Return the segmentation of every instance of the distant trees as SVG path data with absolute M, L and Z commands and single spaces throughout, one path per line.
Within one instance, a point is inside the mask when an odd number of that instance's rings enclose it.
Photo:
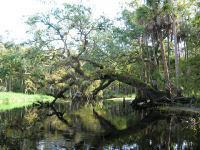
M 1 48 L 0 61 L 0 75 L 1 83 L 2 90 L 11 91 L 30 93 L 34 93 L 39 92 L 42 87 L 44 87 L 45 74 L 50 67 L 48 67 L 48 61 L 49 53 L 47 56 L 47 53 L 42 51 L 35 48 L 25 48 L 22 46 L 11 43 L 4 43 Z
M 22 65 L 23 65 L 21 60 L 22 60 L 21 54 L 20 50 L 21 51 L 19 47 L 11 43 L 6 43 L 1 47 L 0 62 L 0 70 L 1 80 L 1 84 L 5 84 L 4 85 L 7 91 L 10 91 L 15 90 L 19 88 L 20 91 L 20 85 L 18 88 L 15 83 L 20 81 L 15 79 L 19 79 L 22 75 L 24 71 Z

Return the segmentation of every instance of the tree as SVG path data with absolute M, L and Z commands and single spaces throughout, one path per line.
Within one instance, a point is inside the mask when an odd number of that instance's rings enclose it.
M 165 48 L 163 42 L 170 27 L 172 22 L 171 23 L 170 16 L 167 14 L 165 14 L 164 9 L 167 4 L 163 3 L 166 1 L 160 1 L 154 0 L 156 1 L 148 1 L 147 0 L 146 5 L 139 6 L 136 10 L 134 14 L 136 16 L 137 20 L 138 23 L 144 26 L 144 28 L 142 36 L 145 38 L 141 41 L 143 41 L 147 48 L 147 52 L 148 50 L 148 43 L 149 37 L 152 38 L 150 42 L 152 46 L 152 48 L 151 48 L 153 52 L 149 54 L 148 58 L 150 62 L 155 65 L 150 66 L 150 68 L 158 68 L 156 69 L 151 69 L 155 71 L 150 71 L 153 72 L 158 72 L 159 65 L 157 56 L 158 52 L 157 53 L 159 44 L 160 45 L 162 60 L 162 65 L 163 63 L 165 82 L 166 86 L 165 86 L 167 91 L 169 91 L 169 96 L 172 95 L 171 90 L 171 84 L 169 78 L 169 71 L 167 62 L 165 54 Z M 155 78 L 152 80 L 152 84 L 155 83 L 156 79 Z M 151 58 L 153 58 L 153 63 Z M 150 75 L 153 77 L 152 73 Z M 161 5 L 163 4 L 164 6 Z
M 60 89 L 53 93 L 55 100 L 60 97 L 65 97 L 64 93 L 71 90 L 72 96 L 71 94 L 72 99 L 85 101 L 90 100 L 94 100 L 99 92 L 109 86 L 113 81 L 117 80 L 131 85 L 139 89 L 144 92 L 144 96 L 148 97 L 151 99 L 160 93 L 155 90 L 144 82 L 138 79 L 136 71 L 131 73 L 134 76 L 127 76 L 126 74 L 130 72 L 124 70 L 127 62 L 127 58 L 130 57 L 129 60 L 133 59 L 136 60 L 141 58 L 133 55 L 126 55 L 127 51 L 131 54 L 129 47 L 124 45 L 126 43 L 119 43 L 120 39 L 120 30 L 112 25 L 109 20 L 104 17 L 96 20 L 92 19 L 90 15 L 90 10 L 80 5 L 71 5 L 65 4 L 63 9 L 57 9 L 53 10 L 47 15 L 43 14 L 31 17 L 27 23 L 32 26 L 34 26 L 35 31 L 30 31 L 34 34 L 34 39 L 32 42 L 39 48 L 43 50 L 48 49 L 49 52 L 54 51 L 55 53 L 54 58 L 59 60 L 58 63 L 58 68 L 52 72 L 51 77 L 56 71 L 59 68 L 63 68 L 64 73 L 58 79 L 54 78 L 47 83 L 53 85 L 64 83 Z M 134 64 L 134 62 L 128 62 L 128 65 Z M 57 46 L 54 42 L 58 42 Z M 148 93 L 151 92 L 152 96 Z

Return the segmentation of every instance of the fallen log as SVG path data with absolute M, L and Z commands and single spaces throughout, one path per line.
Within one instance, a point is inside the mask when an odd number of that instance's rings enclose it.
M 191 103 L 189 104 L 194 103 L 195 99 L 196 101 L 195 97 L 174 97 L 174 102 L 179 103 L 186 104 Z
M 194 97 L 182 97 L 184 96 L 178 97 L 178 96 L 171 98 L 171 99 L 165 96 L 161 97 L 160 97 L 156 99 L 152 99 L 138 98 L 134 99 L 131 104 L 133 108 L 143 108 L 141 109 L 146 108 L 153 107 L 167 105 L 174 105 L 178 103 L 181 104 L 190 104 L 194 103 L 197 99 Z

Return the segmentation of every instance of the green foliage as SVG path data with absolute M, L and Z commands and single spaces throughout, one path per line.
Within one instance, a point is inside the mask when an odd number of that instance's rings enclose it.
M 34 93 L 34 95 L 37 91 L 36 85 L 29 79 L 25 80 L 25 93 Z
M 142 24 L 146 23 L 146 19 L 147 20 L 151 17 L 150 10 L 147 6 L 144 5 L 140 7 L 136 10 L 136 15 L 137 21 L 141 23 Z
M 200 88 L 200 68 L 199 70 L 200 62 L 200 57 L 199 55 L 191 58 L 187 61 L 185 61 L 181 63 L 182 77 L 180 78 L 180 82 L 183 87 L 184 93 L 191 96 L 193 95 L 198 96 L 200 96 L 199 90 Z
M 160 72 L 153 72 L 152 77 L 153 78 L 157 80 L 158 84 L 161 88 L 164 88 L 165 82 L 164 74 Z
M 10 76 L 18 75 L 22 72 L 23 72 L 21 52 L 19 50 L 13 49 L 11 50 L 6 51 L 2 53 L 1 52 L 0 59 L 0 65 L 1 63 L 0 70 L 1 78 L 8 78 Z

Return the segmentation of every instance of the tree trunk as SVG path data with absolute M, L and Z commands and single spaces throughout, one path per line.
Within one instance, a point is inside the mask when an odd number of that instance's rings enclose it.
M 179 60 L 178 45 L 177 41 L 176 26 L 176 21 L 174 15 L 174 13 L 172 7 L 171 1 L 170 0 L 171 8 L 173 23 L 173 34 L 174 42 L 175 56 L 175 63 L 176 77 L 176 83 L 177 95 L 180 91 L 179 82 L 178 83 L 179 77 Z M 176 2 L 175 0 L 174 3 Z
M 108 80 L 107 82 L 103 80 L 102 82 L 101 80 L 100 86 L 99 84 L 99 88 L 98 86 L 95 90 L 92 91 L 92 97 L 91 95 L 93 101 L 94 100 L 95 100 L 97 95 L 99 92 L 100 91 L 104 89 L 110 85 L 113 81 L 114 80 Z
M 165 53 L 164 44 L 163 46 L 163 41 L 162 32 L 159 33 L 160 45 L 161 49 L 162 61 L 164 69 L 165 83 L 165 84 L 167 95 L 170 99 L 172 95 L 171 91 L 171 87 L 169 79 L 169 72 L 166 58 Z
M 167 36 L 168 44 L 168 66 L 170 69 L 170 43 L 169 45 L 170 42 L 169 37 L 170 39 L 169 34 L 169 30 L 168 33 L 168 38 Z
M 187 60 L 187 49 L 186 42 L 184 40 L 184 44 L 185 56 L 185 60 Z
M 162 92 L 153 88 L 144 82 L 136 78 L 125 73 L 118 73 L 113 70 L 102 70 L 97 74 L 99 75 L 98 79 L 105 80 L 117 80 L 119 81 L 127 84 L 137 88 L 138 92 L 140 93 L 139 96 L 140 98 L 154 100 L 154 99 L 158 99 L 160 97 L 167 96 L 165 92 Z
M 5 80 L 6 86 L 6 90 L 8 93 L 9 89 L 9 84 L 8 79 Z
M 12 77 L 9 77 L 9 91 L 12 91 Z
M 156 51 L 155 53 L 156 50 L 155 41 L 152 36 L 152 44 L 153 52 L 154 64 L 157 65 L 157 64 Z

